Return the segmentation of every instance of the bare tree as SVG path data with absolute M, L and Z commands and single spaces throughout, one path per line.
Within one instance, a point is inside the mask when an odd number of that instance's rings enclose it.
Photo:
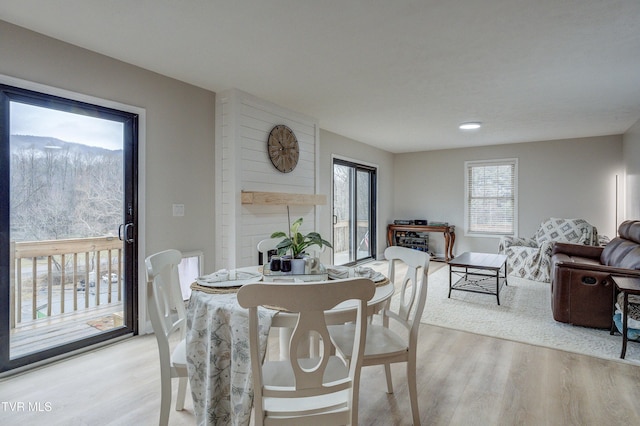
M 12 151 L 11 166 L 10 207 L 12 240 L 39 240 L 96 236 L 116 232 L 118 225 L 122 221 L 123 173 L 122 151 L 82 149 L 70 149 L 74 144 L 67 144 L 61 149 L 48 149 L 34 145 L 27 147 L 22 147 Z

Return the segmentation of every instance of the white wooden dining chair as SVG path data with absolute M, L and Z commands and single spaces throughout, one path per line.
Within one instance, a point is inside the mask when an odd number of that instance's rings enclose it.
M 357 425 L 360 371 L 367 323 L 367 302 L 375 294 L 375 285 L 370 279 L 362 278 L 317 283 L 287 284 L 259 283 L 246 285 L 240 288 L 237 297 L 240 305 L 249 309 L 249 329 L 251 361 L 254 389 L 255 425 L 285 424 L 290 425 Z M 267 361 L 260 360 L 257 306 L 275 306 L 298 314 L 297 322 L 289 340 L 287 360 Z M 356 300 L 358 305 L 352 344 L 354 349 L 351 363 L 335 355 L 335 348 L 330 338 L 325 320 L 324 311 L 331 309 L 341 302 L 352 299 Z M 310 336 L 317 336 L 321 342 L 319 356 L 313 358 L 299 353 L 309 353 L 300 345 L 308 345 Z
M 178 266 L 182 258 L 181 251 L 171 249 L 148 256 L 145 261 L 147 273 L 147 303 L 149 314 L 158 345 L 161 375 L 161 388 L 160 425 L 168 425 L 172 393 L 171 388 L 171 379 L 179 378 L 178 392 L 176 403 L 176 410 L 181 411 L 184 407 L 187 383 L 187 370 L 185 341 L 186 323 L 186 315 L 184 302 L 181 294 L 178 271 Z M 179 341 L 171 350 L 172 344 L 175 340 Z
M 268 251 L 275 250 L 277 245 L 282 241 L 282 238 L 268 238 L 262 240 L 258 242 L 257 247 L 258 252 L 261 254 L 261 259 L 259 259 L 259 264 L 264 264 L 269 262 Z
M 386 249 L 384 254 L 389 263 L 388 279 L 396 283 L 397 262 L 403 262 L 407 272 L 401 282 L 398 304 L 392 303 L 375 315 L 375 319 L 368 326 L 362 366 L 384 365 L 387 383 L 387 393 L 393 393 L 390 363 L 405 362 L 413 421 L 413 425 L 420 425 L 417 393 L 416 370 L 416 351 L 420 321 L 426 301 L 428 282 L 429 257 L 427 253 L 403 247 L 393 246 Z M 329 327 L 333 340 L 345 358 L 350 359 L 353 352 L 351 341 L 355 330 L 352 324 Z

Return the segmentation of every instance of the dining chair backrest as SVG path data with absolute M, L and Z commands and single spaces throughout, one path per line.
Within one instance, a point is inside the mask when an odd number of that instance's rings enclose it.
M 269 262 L 269 257 L 268 255 L 269 251 L 276 250 L 276 246 L 282 241 L 282 238 L 267 238 L 259 241 L 257 245 L 257 249 L 259 253 L 259 264 L 263 264 Z
M 180 332 L 180 338 L 184 338 L 186 321 L 186 313 L 180 290 L 178 266 L 182 258 L 181 251 L 169 249 L 150 256 L 145 260 L 147 271 L 147 299 L 150 317 L 154 331 L 157 335 L 160 334 L 167 338 L 175 332 Z
M 367 325 L 367 302 L 375 294 L 375 285 L 371 280 L 364 278 L 349 279 L 314 283 L 288 284 L 260 283 L 244 285 L 238 292 L 237 298 L 240 305 L 249 309 L 249 329 L 251 361 L 254 386 L 255 425 L 266 423 L 278 423 L 278 418 L 289 424 L 357 424 L 357 410 L 358 390 Z M 288 361 L 263 361 L 259 356 L 258 306 L 276 307 L 299 315 L 288 345 Z M 334 355 L 335 349 L 328 332 L 324 312 L 347 300 L 357 300 L 356 331 L 354 341 L 354 354 L 350 364 Z M 308 355 L 299 355 L 301 345 L 308 344 L 310 336 L 315 336 L 321 341 L 319 357 L 312 358 Z
M 409 346 L 414 348 L 417 341 L 420 321 L 426 301 L 428 283 L 429 255 L 425 252 L 398 246 L 389 246 L 383 254 L 388 261 L 388 278 L 393 282 L 397 282 L 399 267 L 407 269 L 400 285 L 399 302 L 395 309 L 385 309 L 385 315 L 389 318 L 398 321 L 409 329 Z M 404 265 L 398 265 L 399 261 Z
M 178 266 L 183 258 L 179 250 L 170 249 L 148 256 L 145 260 L 147 278 L 146 299 L 149 315 L 157 342 L 159 352 L 161 376 L 161 392 L 160 425 L 168 424 L 171 399 L 171 379 L 175 377 L 180 378 L 178 394 L 176 401 L 176 410 L 182 410 L 184 405 L 187 383 L 187 373 L 185 344 L 186 322 L 186 312 L 179 281 Z M 172 350 L 171 342 L 179 340 Z M 174 334 L 178 335 L 179 339 L 169 339 Z

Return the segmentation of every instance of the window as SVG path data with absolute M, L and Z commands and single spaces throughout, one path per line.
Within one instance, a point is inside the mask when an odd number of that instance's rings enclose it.
M 465 234 L 471 236 L 476 235 L 480 236 L 499 235 L 514 235 L 517 228 L 517 159 L 506 159 L 502 160 L 465 161 Z

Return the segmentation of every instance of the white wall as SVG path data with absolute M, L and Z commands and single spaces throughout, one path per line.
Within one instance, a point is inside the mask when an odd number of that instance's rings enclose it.
M 315 194 L 317 186 L 317 138 L 318 128 L 316 120 L 266 101 L 236 89 L 217 94 L 216 141 L 216 185 L 217 189 L 216 206 L 216 268 L 232 268 L 257 264 L 258 258 L 257 245 L 260 240 L 269 237 L 275 231 L 288 232 L 287 206 L 241 205 L 241 191 L 259 191 L 304 194 Z M 288 173 L 279 172 L 272 164 L 267 153 L 267 140 L 272 127 L 281 123 L 291 128 L 297 138 L 300 150 L 299 160 L 295 169 Z M 301 231 L 305 233 L 317 229 L 316 208 L 312 206 L 290 206 L 291 222 L 300 217 L 304 218 Z
M 631 219 L 640 220 L 640 119 L 624 134 L 623 141 L 623 154 L 626 171 L 626 189 L 625 187 L 626 198 L 625 215 L 623 219 Z
M 378 258 L 381 258 L 386 246 L 386 225 L 393 221 L 395 207 L 393 203 L 393 181 L 394 169 L 393 154 L 325 130 L 320 130 L 320 176 L 319 181 L 320 187 L 319 192 L 329 196 L 329 205 L 320 216 L 320 227 L 322 235 L 332 236 L 332 177 L 333 173 L 332 160 L 334 156 L 377 167 L 378 200 L 377 209 L 378 216 L 377 231 L 377 250 Z M 330 262 L 333 260 L 326 258 L 330 254 L 326 254 L 322 262 Z
M 622 136 L 599 137 L 512 144 L 483 147 L 400 154 L 395 156 L 393 180 L 394 188 L 394 216 L 400 218 L 423 218 L 436 221 L 446 221 L 456 226 L 455 255 L 467 251 L 497 252 L 498 238 L 464 237 L 464 161 L 469 160 L 519 158 L 519 235 L 531 237 L 543 219 L 550 217 L 583 218 L 597 227 L 600 233 L 611 237 L 615 236 L 615 176 L 623 174 L 622 149 Z M 430 242 L 436 253 L 443 253 L 443 239 L 433 233 Z

